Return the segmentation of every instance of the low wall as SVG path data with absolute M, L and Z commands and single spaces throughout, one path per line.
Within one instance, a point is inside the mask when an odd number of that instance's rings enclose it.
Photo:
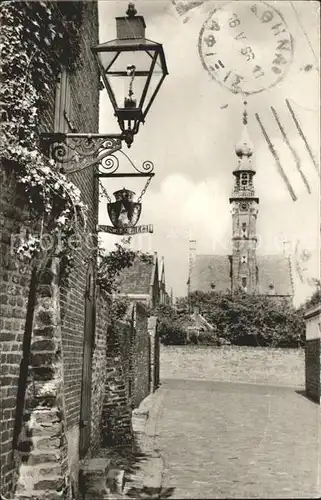
M 227 346 L 218 347 L 210 346 L 167 346 L 161 345 L 160 367 L 161 371 L 161 380 L 167 378 L 196 379 L 263 384 L 304 388 L 305 383 L 304 374 L 304 368 L 305 358 L 304 349 L 294 349 Z

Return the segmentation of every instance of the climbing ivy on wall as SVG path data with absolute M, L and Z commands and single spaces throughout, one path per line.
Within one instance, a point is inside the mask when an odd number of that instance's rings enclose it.
M 127 297 L 121 297 L 117 296 L 118 286 L 117 278 L 122 270 L 126 268 L 131 267 L 136 259 L 140 259 L 144 262 L 149 262 L 154 259 L 152 255 L 139 251 L 132 250 L 128 245 L 132 238 L 123 238 L 120 243 L 115 243 L 115 249 L 108 252 L 100 246 L 99 251 L 99 260 L 97 282 L 101 291 L 103 292 L 109 301 L 111 306 L 110 311 L 110 321 L 111 323 L 125 317 L 130 302 Z
M 39 118 L 41 110 L 45 107 L 48 93 L 63 65 L 72 70 L 76 66 L 79 47 L 79 30 L 81 25 L 84 7 L 84 2 L 26 2 L 4 1 L 0 7 L 2 78 L 0 93 L 1 103 L 1 120 L 2 124 L 0 149 L 1 167 L 14 174 L 19 188 L 26 198 L 30 211 L 30 219 L 40 222 L 41 226 L 52 234 L 56 233 L 59 244 L 58 253 L 65 262 L 64 268 L 67 274 L 72 263 L 67 245 L 68 238 L 84 225 L 86 220 L 84 205 L 81 201 L 80 192 L 76 186 L 67 180 L 53 160 L 46 158 L 39 148 Z M 21 258 L 32 259 L 41 253 L 40 238 L 34 235 L 22 236 L 21 243 L 16 249 Z
M 101 289 L 108 294 L 111 294 L 117 291 L 117 278 L 122 270 L 133 265 L 135 259 L 139 259 L 145 262 L 149 262 L 153 259 L 152 255 L 139 251 L 133 250 L 127 246 L 131 239 L 122 238 L 121 243 L 115 243 L 115 250 L 107 252 L 102 248 L 100 248 L 99 257 L 99 261 L 97 282 Z

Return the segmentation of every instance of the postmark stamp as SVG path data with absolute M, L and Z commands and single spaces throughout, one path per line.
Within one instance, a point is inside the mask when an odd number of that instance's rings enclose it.
M 271 5 L 263 1 L 255 2 L 229 2 L 211 12 L 202 27 L 199 34 L 198 48 L 202 65 L 217 82 L 234 93 L 253 94 L 266 90 L 274 86 L 284 78 L 293 60 L 293 39 L 281 14 Z

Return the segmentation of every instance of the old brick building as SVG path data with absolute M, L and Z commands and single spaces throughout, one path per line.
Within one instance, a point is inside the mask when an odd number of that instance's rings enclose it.
M 73 269 L 67 283 L 60 280 L 61 261 L 56 253 L 49 259 L 44 259 L 42 254 L 36 259 L 18 259 L 14 245 L 15 236 L 26 233 L 52 235 L 54 228 L 41 225 L 41 217 L 32 219 L 30 209 L 30 196 L 26 195 L 14 173 L 20 162 L 11 160 L 4 152 L 1 158 L 1 293 L 0 297 L 1 345 L 1 493 L 5 498 L 60 499 L 77 497 L 81 460 L 94 456 L 99 446 L 120 443 L 131 438 L 131 408 L 137 405 L 150 389 L 151 356 L 147 312 L 142 306 L 136 305 L 130 310 L 124 323 L 131 333 L 129 337 L 125 336 L 123 325 L 110 327 L 109 301 L 96 285 L 97 262 L 98 182 L 91 167 L 69 175 L 66 165 L 67 177 L 80 191 L 82 201 L 87 207 L 86 231 L 74 235 L 75 245 L 70 244 L 70 253 L 74 260 Z M 99 103 L 99 74 L 89 48 L 98 43 L 98 15 L 97 2 L 76 2 L 30 3 L 27 8 L 28 20 L 36 26 L 35 43 L 50 44 L 47 34 L 41 31 L 41 15 L 45 29 L 61 25 L 65 48 L 72 39 L 71 53 L 74 57 L 73 64 L 61 66 L 59 76 L 51 79 L 48 89 L 41 97 L 41 108 L 32 110 L 39 118 L 37 132 L 63 132 L 73 130 L 84 132 L 98 132 Z M 15 32 L 29 34 L 24 17 L 18 20 L 20 4 L 8 2 L 3 20 L 9 26 L 19 26 Z M 47 261 L 47 269 L 40 275 L 38 266 Z M 21 138 L 18 134 L 14 139 L 17 148 L 21 147 Z M 77 24 L 76 37 L 72 38 L 72 28 Z M 16 49 L 15 40 L 9 40 L 9 45 Z M 32 55 L 42 53 L 36 50 Z
M 321 351 L 320 347 L 321 327 L 321 304 L 317 304 L 308 308 L 305 314 L 306 332 L 305 357 L 305 387 L 307 396 L 320 404 L 321 398 Z
M 153 308 L 160 304 L 169 303 L 170 299 L 166 289 L 165 272 L 164 259 L 161 260 L 161 270 L 160 268 L 157 253 L 155 251 L 154 256 L 150 255 L 144 255 L 136 257 L 133 263 L 130 267 L 123 269 L 119 274 L 117 281 L 118 285 L 117 294 L 121 296 L 125 296 L 134 301 L 139 301 Z
M 196 251 L 196 241 L 190 241 L 188 293 L 199 291 L 206 292 L 215 291 L 225 293 L 241 289 L 247 292 L 271 296 L 276 300 L 285 299 L 292 303 L 293 293 L 293 287 L 290 261 L 284 254 L 261 255 L 257 254 L 257 222 L 259 199 L 256 195 L 254 183 L 255 169 L 252 162 L 253 148 L 247 129 L 247 111 L 245 110 L 243 116 L 243 122 L 244 126 L 242 139 L 236 146 L 235 151 L 239 161 L 233 172 L 235 178 L 233 190 L 229 200 L 232 208 L 232 255 L 198 255 Z

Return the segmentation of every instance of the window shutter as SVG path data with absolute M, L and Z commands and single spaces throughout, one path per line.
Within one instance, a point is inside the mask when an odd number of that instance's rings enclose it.
M 61 73 L 60 73 L 56 87 L 55 110 L 55 132 L 72 132 L 73 130 L 72 120 L 71 113 L 71 100 L 70 81 L 69 76 L 66 69 L 62 69 Z

